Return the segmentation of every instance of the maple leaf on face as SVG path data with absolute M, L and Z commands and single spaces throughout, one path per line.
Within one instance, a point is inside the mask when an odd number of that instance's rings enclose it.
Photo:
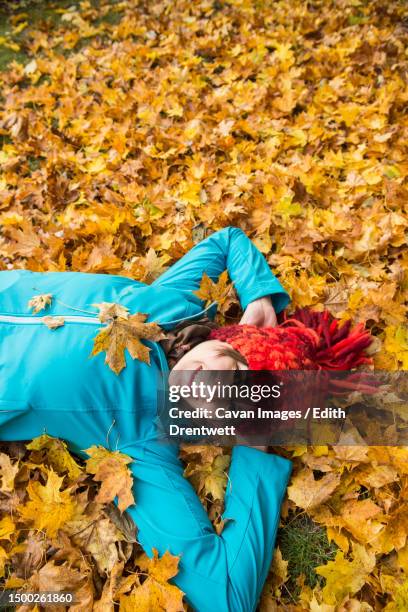
M 183 612 L 185 609 L 183 602 L 183 597 L 184 593 L 176 586 L 169 584 L 169 580 L 175 576 L 178 572 L 179 557 L 172 556 L 167 550 L 161 558 L 158 557 L 158 551 L 153 549 L 154 556 L 151 560 L 145 553 L 135 562 L 142 572 L 147 572 L 148 576 L 141 586 L 134 587 L 129 595 L 121 595 L 120 600 L 120 612 L 132 612 L 137 609 L 140 612 L 150 612 L 154 610 L 158 612 Z
M 40 294 L 32 297 L 28 302 L 28 307 L 32 309 L 34 314 L 36 314 L 50 306 L 53 298 L 52 294 Z
M 64 478 L 59 476 L 51 469 L 47 469 L 46 472 L 48 476 L 46 484 L 44 485 L 37 481 L 31 481 L 27 486 L 27 492 L 30 500 L 18 508 L 21 517 L 33 525 L 37 530 L 43 530 L 51 537 L 55 536 L 60 528 L 74 516 L 75 508 L 75 502 L 71 495 L 70 490 L 60 491 Z
M 228 271 L 224 270 L 220 275 L 217 282 L 214 282 L 204 271 L 201 281 L 199 289 L 192 292 L 198 297 L 205 302 L 205 307 L 209 306 L 212 302 L 217 302 L 219 310 L 221 311 L 226 302 L 233 284 L 228 282 Z
M 133 482 L 132 475 L 127 465 L 133 461 L 132 458 L 117 451 L 112 452 L 100 446 L 93 446 L 85 451 L 90 457 L 86 463 L 86 468 L 87 472 L 94 475 L 94 480 L 102 483 L 95 501 L 102 503 L 109 503 L 118 497 L 118 507 L 122 511 L 135 503 L 132 491 L 132 486 Z
M 100 322 L 108 323 L 107 327 L 102 329 L 94 339 L 94 345 L 91 356 L 95 356 L 101 352 L 106 352 L 105 362 L 117 375 L 127 366 L 124 352 L 126 348 L 133 359 L 137 359 L 150 365 L 150 358 L 149 354 L 151 349 L 142 343 L 141 339 L 157 341 L 166 337 L 157 323 L 144 323 L 148 315 L 143 313 L 129 314 L 127 308 L 115 303 L 94 304 L 100 309 Z

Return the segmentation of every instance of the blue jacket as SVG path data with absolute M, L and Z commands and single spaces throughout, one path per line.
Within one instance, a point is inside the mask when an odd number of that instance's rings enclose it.
M 271 559 L 281 503 L 290 473 L 290 461 L 245 447 L 234 448 L 230 474 L 231 490 L 227 490 L 225 517 L 230 519 L 221 537 L 216 535 L 197 497 L 182 472 L 176 448 L 156 441 L 157 375 L 168 372 L 167 361 L 159 343 L 146 342 L 151 349 L 149 365 L 126 356 L 127 367 L 117 376 L 104 362 L 105 353 L 90 358 L 94 338 L 101 326 L 94 303 L 115 302 L 126 306 L 130 312 L 149 313 L 148 321 L 155 321 L 165 329 L 172 329 L 179 321 L 198 317 L 204 313 L 204 303 L 192 292 L 198 288 L 204 271 L 214 280 L 227 268 L 243 309 L 256 298 L 270 295 L 277 313 L 287 306 L 289 297 L 258 250 L 239 228 L 227 227 L 202 241 L 150 285 L 119 276 L 70 272 L 37 273 L 24 270 L 0 271 L 0 440 L 30 439 L 44 432 L 65 439 L 71 450 L 84 456 L 83 450 L 97 443 L 134 457 L 132 465 L 136 503 L 129 511 L 139 529 L 139 538 L 148 555 L 155 548 L 181 555 L 180 571 L 174 581 L 186 594 L 187 601 L 198 611 L 251 611 L 255 608 Z M 51 307 L 33 315 L 26 304 L 35 294 L 53 294 Z M 52 331 L 40 321 L 44 315 L 63 315 L 66 324 Z M 214 317 L 213 306 L 207 313 Z

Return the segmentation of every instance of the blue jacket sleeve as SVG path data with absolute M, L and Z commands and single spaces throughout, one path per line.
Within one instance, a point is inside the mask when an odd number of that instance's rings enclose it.
M 138 528 L 138 540 L 150 557 L 155 547 L 161 556 L 166 550 L 175 555 L 180 555 L 179 571 L 172 581 L 185 593 L 188 602 L 195 612 L 255 612 L 259 598 L 271 564 L 280 517 L 281 506 L 291 472 L 292 463 L 283 457 L 265 453 L 248 447 L 236 446 L 233 450 L 225 501 L 225 525 L 221 535 L 217 535 L 196 493 L 190 483 L 183 475 L 183 468 L 180 461 L 167 461 L 150 446 L 134 453 L 128 448 L 126 452 L 138 458 L 131 466 L 134 476 L 134 495 L 137 503 L 128 510 Z
M 290 297 L 278 280 L 271 271 L 264 257 L 242 230 L 235 227 L 226 227 L 210 236 L 195 246 L 184 256 L 157 279 L 153 284 L 164 286 L 168 285 L 176 288 L 193 291 L 198 289 L 204 272 L 215 282 L 221 273 L 227 269 L 239 297 L 242 309 L 245 309 L 249 303 L 261 297 L 270 296 L 276 313 L 284 309 L 290 301 Z

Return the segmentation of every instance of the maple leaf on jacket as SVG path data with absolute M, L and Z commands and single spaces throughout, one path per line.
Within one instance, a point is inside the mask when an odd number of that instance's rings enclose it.
M 108 323 L 107 327 L 103 328 L 94 339 L 94 345 L 91 356 L 95 356 L 101 352 L 106 352 L 105 362 L 117 375 L 126 367 L 125 350 L 126 348 L 133 359 L 137 359 L 150 365 L 150 348 L 142 343 L 142 339 L 154 341 L 158 341 L 166 337 L 157 323 L 145 323 L 148 315 L 143 313 L 129 314 L 126 308 L 118 304 L 110 303 L 94 304 L 100 311 L 99 317 L 101 322 Z
M 121 512 L 134 503 L 134 499 L 132 491 L 132 475 L 127 465 L 132 462 L 132 458 L 117 451 L 110 451 L 100 446 L 93 446 L 85 451 L 91 458 L 86 461 L 86 468 L 88 473 L 94 474 L 94 480 L 102 483 L 101 487 L 96 498 L 100 503 L 108 503 L 118 497 L 118 506 Z
M 224 270 L 220 275 L 217 282 L 214 282 L 204 271 L 201 281 L 199 289 L 192 292 L 198 297 L 205 302 L 205 307 L 209 306 L 212 302 L 217 302 L 219 310 L 223 307 L 226 302 L 233 284 L 228 282 L 228 271 Z
M 34 314 L 36 314 L 50 306 L 53 298 L 52 294 L 40 294 L 32 297 L 28 302 L 28 307 L 32 309 Z

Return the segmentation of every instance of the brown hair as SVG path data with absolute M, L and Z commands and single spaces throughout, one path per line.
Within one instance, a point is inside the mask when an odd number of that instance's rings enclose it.
M 220 356 L 225 356 L 230 357 L 244 365 L 248 366 L 248 363 L 245 357 L 239 352 L 232 347 L 229 347 L 225 348 L 221 348 L 216 352 Z

